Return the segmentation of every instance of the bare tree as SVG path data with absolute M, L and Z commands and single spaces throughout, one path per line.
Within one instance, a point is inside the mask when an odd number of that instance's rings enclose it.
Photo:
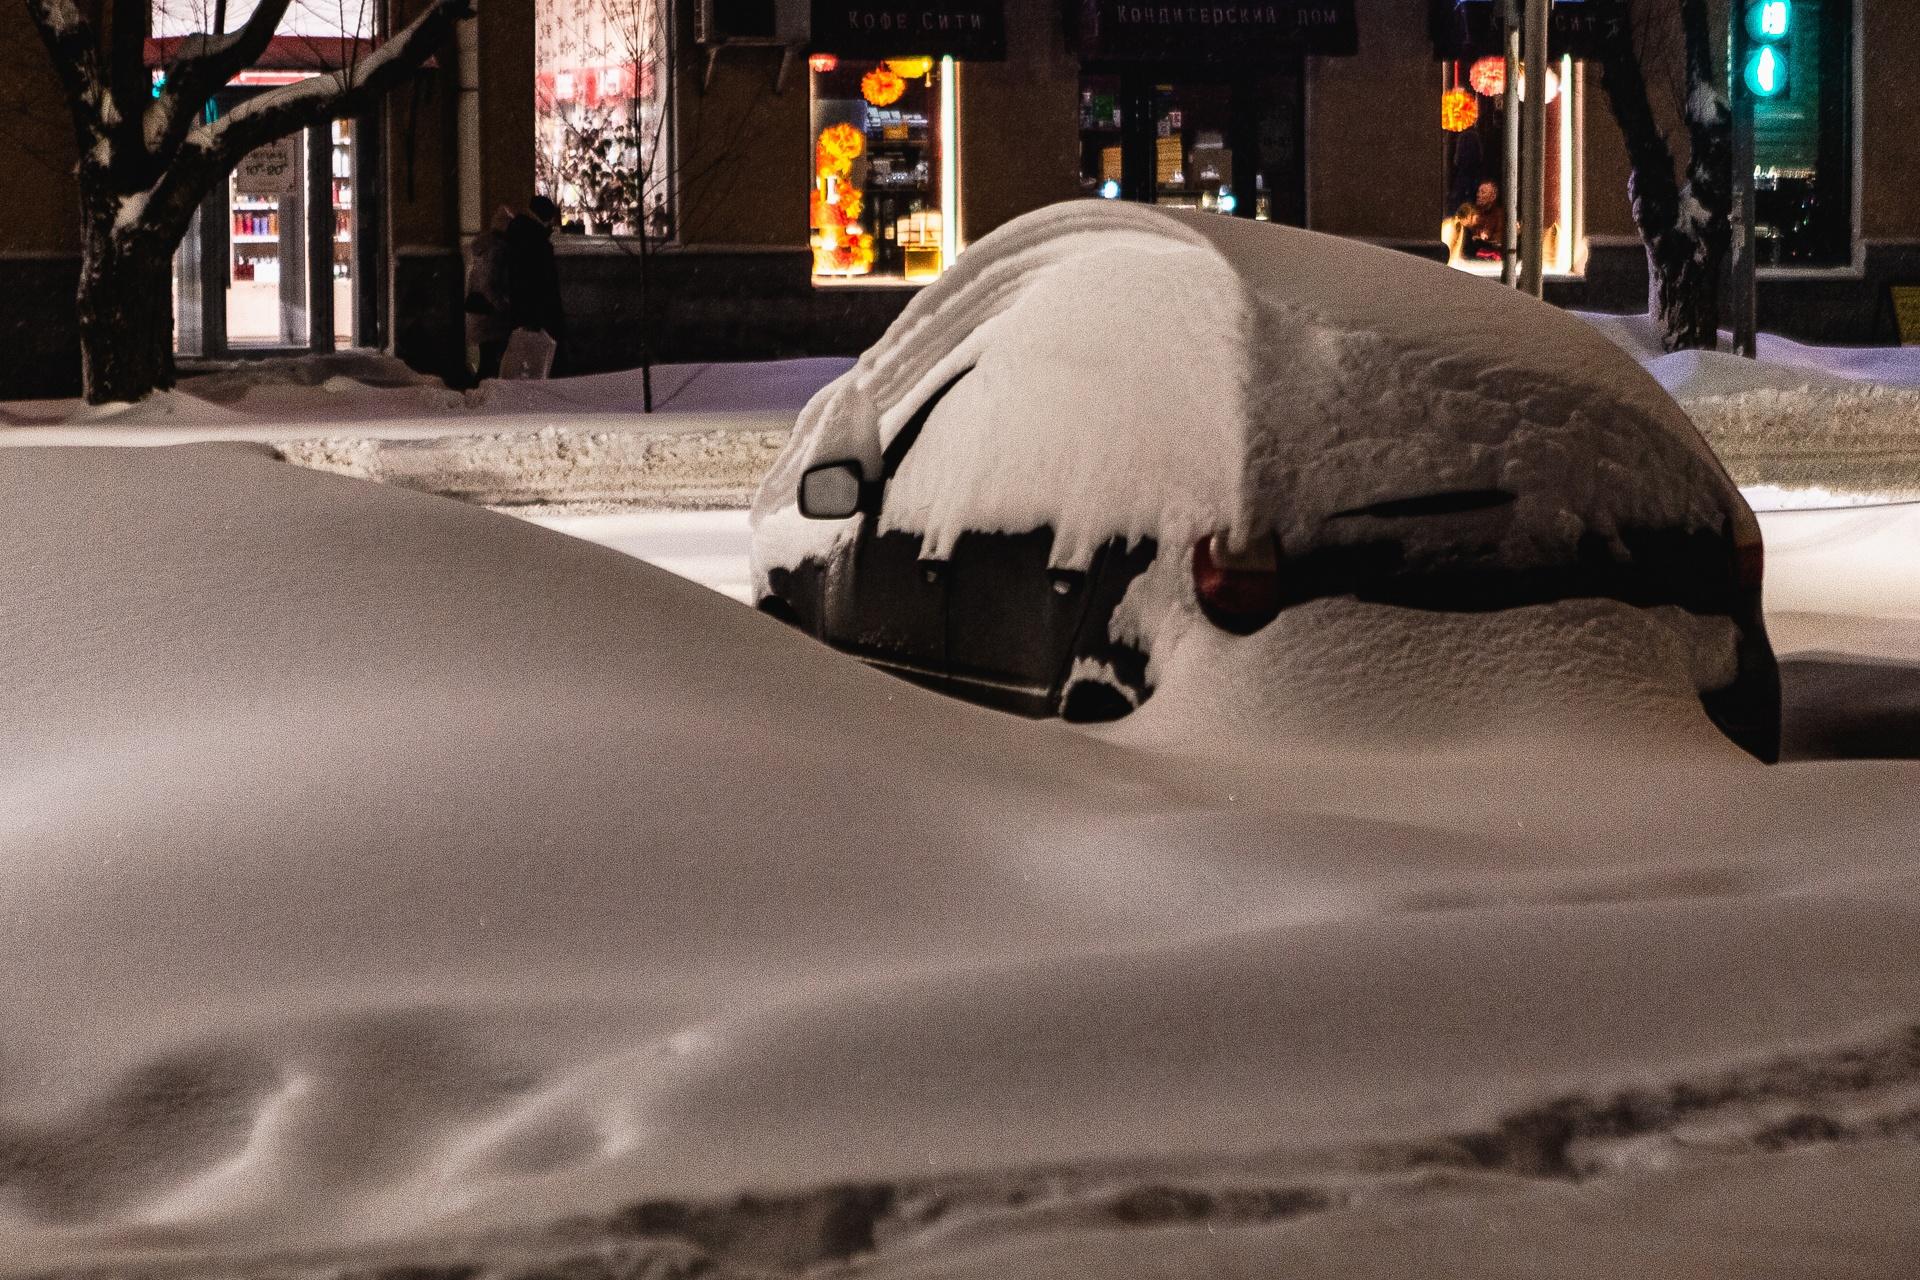
M 1725 57 L 1710 24 L 1708 0 L 1635 0 L 1622 6 L 1621 19 L 1605 41 L 1599 61 L 1604 92 L 1628 147 L 1630 210 L 1648 255 L 1651 316 L 1657 323 L 1665 350 L 1712 349 L 1718 344 L 1721 279 L 1729 251 L 1732 186 L 1731 116 L 1724 89 Z M 1668 96 L 1666 116 L 1684 121 L 1689 151 L 1681 172 L 1649 90 L 1650 81 Z
M 656 352 L 657 314 L 655 281 L 657 252 L 676 238 L 682 220 L 697 221 L 703 210 L 726 199 L 739 177 L 739 144 L 761 127 L 772 97 L 773 84 L 724 111 L 710 104 L 690 122 L 680 120 L 673 109 L 683 83 L 669 0 L 578 0 L 574 5 L 544 5 L 537 34 L 537 58 L 609 71 L 615 92 L 575 82 L 567 101 L 559 101 L 542 70 L 537 107 L 546 122 L 535 151 L 536 183 L 569 217 L 585 222 L 589 231 L 605 233 L 638 264 L 637 332 L 645 411 L 653 411 L 652 370 Z
M 198 205 L 249 151 L 328 120 L 368 112 L 386 92 L 420 67 L 460 19 L 472 16 L 469 0 L 436 0 L 389 40 L 354 39 L 345 65 L 301 82 L 269 90 L 210 120 L 207 104 L 232 78 L 265 55 L 291 0 L 261 0 L 238 29 L 197 34 L 181 38 L 157 86 L 144 59 L 151 0 L 107 0 L 104 25 L 73 0 L 25 0 L 64 92 L 76 142 L 83 259 L 77 298 L 84 394 L 91 403 L 140 399 L 173 383 L 170 266 Z

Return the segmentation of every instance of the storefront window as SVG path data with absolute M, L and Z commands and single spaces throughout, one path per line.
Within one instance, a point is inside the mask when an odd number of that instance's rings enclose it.
M 923 281 L 940 275 L 957 250 L 954 60 L 913 57 L 868 62 L 816 53 L 811 60 L 811 134 L 814 146 L 809 232 L 815 279 L 825 281 L 861 279 Z
M 1850 6 L 1842 0 L 1800 0 L 1792 6 L 1791 69 L 1783 93 L 1755 101 L 1755 217 L 1756 261 L 1763 265 L 1805 266 L 1842 265 L 1851 261 L 1852 182 Z
M 1086 72 L 1080 79 L 1080 186 L 1083 196 L 1133 200 L 1296 224 L 1304 222 L 1303 109 L 1302 77 L 1296 64 L 1250 70 L 1224 70 L 1170 80 L 1155 68 Z
M 536 186 L 558 204 L 565 228 L 590 234 L 671 236 L 674 232 L 671 181 L 670 37 L 665 0 L 537 0 L 535 43 Z
M 1496 54 L 1474 60 L 1444 62 L 1439 110 L 1441 127 L 1446 137 L 1448 183 L 1441 234 L 1453 266 L 1496 275 L 1501 269 L 1506 200 L 1504 92 L 1508 64 Z M 1581 87 L 1578 66 L 1565 56 L 1550 65 L 1546 79 L 1546 135 L 1545 270 L 1566 275 L 1576 269 L 1577 247 L 1582 233 L 1578 194 L 1578 126 Z M 1519 92 L 1524 100 L 1531 81 L 1522 67 Z

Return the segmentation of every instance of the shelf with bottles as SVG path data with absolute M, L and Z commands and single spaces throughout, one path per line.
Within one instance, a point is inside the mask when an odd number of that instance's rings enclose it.
M 231 214 L 230 236 L 236 241 L 277 240 L 281 230 L 278 203 L 260 207 L 236 208 Z
M 275 255 L 250 251 L 236 254 L 232 266 L 232 281 L 237 284 L 278 284 L 280 279 L 279 258 Z

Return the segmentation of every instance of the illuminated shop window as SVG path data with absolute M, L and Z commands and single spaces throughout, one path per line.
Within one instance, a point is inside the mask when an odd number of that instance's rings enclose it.
M 1768 6 L 1765 10 L 1783 29 L 1764 43 L 1760 51 L 1775 50 L 1775 92 L 1757 96 L 1755 103 L 1755 215 L 1756 261 L 1765 266 L 1842 266 L 1852 260 L 1851 6 L 1840 0 L 1793 0 L 1790 5 Z
M 818 53 L 811 58 L 811 133 L 814 151 L 810 203 L 810 240 L 815 280 L 928 280 L 940 275 L 958 251 L 954 60 L 916 57 L 867 62 Z
M 671 236 L 673 232 L 669 73 L 670 26 L 666 0 L 536 0 L 535 55 L 535 186 L 557 203 L 564 229 L 592 234 Z
M 1499 274 L 1504 223 L 1504 90 L 1508 64 L 1500 56 L 1444 63 L 1438 112 L 1441 128 L 1446 137 L 1448 185 L 1441 233 L 1451 264 L 1464 270 Z M 1550 64 L 1546 78 L 1546 205 L 1545 268 L 1548 273 L 1570 274 L 1578 269 L 1578 247 L 1583 231 L 1579 198 L 1578 135 L 1581 112 L 1581 75 L 1571 57 Z M 1530 79 L 1522 67 L 1520 85 L 1522 100 L 1530 88 Z

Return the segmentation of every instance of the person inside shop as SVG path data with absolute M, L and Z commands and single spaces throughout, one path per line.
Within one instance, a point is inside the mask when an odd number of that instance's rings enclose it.
M 504 204 L 497 209 L 488 227 L 477 233 L 469 244 L 464 310 L 468 345 L 474 352 L 476 381 L 497 378 L 511 329 L 508 295 L 506 233 L 515 215 L 514 210 Z
M 1461 205 L 1452 217 L 1449 238 L 1450 261 L 1500 261 L 1502 254 L 1504 214 L 1499 186 L 1489 179 L 1479 184 L 1472 201 Z
M 560 219 L 557 205 L 545 195 L 536 195 L 529 201 L 526 211 L 515 216 L 506 230 L 507 288 L 511 328 L 545 332 L 556 344 L 552 373 L 557 374 L 565 353 L 565 328 L 552 235 Z

